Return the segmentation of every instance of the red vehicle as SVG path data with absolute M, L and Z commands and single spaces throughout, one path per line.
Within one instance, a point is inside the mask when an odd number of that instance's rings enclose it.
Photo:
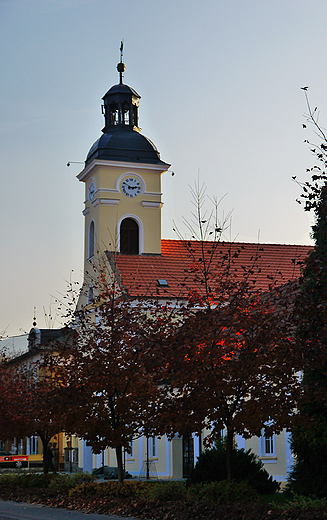
M 17 468 L 28 467 L 28 456 L 26 455 L 12 455 L 11 453 L 1 449 L 0 454 L 0 469 L 3 468 Z

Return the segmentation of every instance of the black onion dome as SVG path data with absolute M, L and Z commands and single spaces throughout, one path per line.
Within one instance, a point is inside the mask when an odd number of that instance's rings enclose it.
M 155 145 L 146 137 L 135 130 L 116 127 L 109 133 L 104 133 L 92 146 L 86 158 L 85 165 L 89 164 L 93 159 L 104 160 L 121 161 L 156 164 L 166 164 L 160 158 L 160 154 Z

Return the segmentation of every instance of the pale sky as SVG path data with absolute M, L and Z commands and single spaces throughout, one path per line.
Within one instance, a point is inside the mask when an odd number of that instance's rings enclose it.
M 66 166 L 68 161 L 84 161 L 91 145 L 100 136 L 103 125 L 101 98 L 118 79 L 119 43 L 124 38 L 125 82 L 141 95 L 139 114 L 142 132 L 156 144 L 164 161 L 170 163 L 175 175 L 163 174 L 163 238 L 175 238 L 172 220 L 182 229 L 182 216 L 188 218 L 191 212 L 189 184 L 194 185 L 199 173 L 209 195 L 224 196 L 221 211 L 233 211 L 231 237 L 240 241 L 283 243 L 310 244 L 311 217 L 294 201 L 301 191 L 290 177 L 307 180 L 306 169 L 316 163 L 303 139 L 314 136 L 301 128 L 306 107 L 302 87 L 307 86 L 312 105 L 318 105 L 322 124 L 327 125 L 327 69 L 325 63 L 327 32 L 327 4 L 326 0 L 62 0 L 0 0 L 1 222 L 1 296 L 0 331 L 13 336 L 31 328 L 36 305 L 38 327 L 47 327 L 43 307 L 48 314 L 53 297 L 65 292 L 66 280 L 83 278 L 83 186 L 76 178 L 83 165 Z

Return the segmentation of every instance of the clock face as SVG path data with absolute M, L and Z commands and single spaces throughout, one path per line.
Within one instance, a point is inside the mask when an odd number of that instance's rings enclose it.
M 129 197 L 136 197 L 141 191 L 141 185 L 138 179 L 137 179 L 133 177 L 125 178 L 121 185 L 121 189 L 124 194 Z
M 94 198 L 95 190 L 95 185 L 93 181 L 90 184 L 88 189 L 89 193 L 89 200 L 92 202 Z

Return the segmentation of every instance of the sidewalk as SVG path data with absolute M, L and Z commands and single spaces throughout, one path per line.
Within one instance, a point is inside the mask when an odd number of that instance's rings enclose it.
M 79 511 L 47 507 L 40 505 L 32 505 L 24 502 L 4 501 L 0 500 L 0 520 L 139 520 L 134 517 L 124 517 L 113 515 L 109 515 L 83 512 Z

